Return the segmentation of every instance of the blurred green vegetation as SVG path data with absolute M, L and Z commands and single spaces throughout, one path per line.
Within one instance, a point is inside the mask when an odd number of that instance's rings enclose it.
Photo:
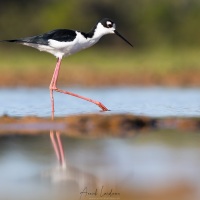
M 200 75 L 200 28 L 199 24 L 200 14 L 200 0 L 136 0 L 132 1 L 128 0 L 104 0 L 100 1 L 86 0 L 79 1 L 75 0 L 35 0 L 31 1 L 21 0 L 10 0 L 4 1 L 0 0 L 0 39 L 11 39 L 35 35 L 59 28 L 75 29 L 87 32 L 92 28 L 99 19 L 106 17 L 113 19 L 116 22 L 118 31 L 128 39 L 134 45 L 133 49 L 116 36 L 110 35 L 102 38 L 98 44 L 89 49 L 63 60 L 62 65 L 67 65 L 61 69 L 60 77 L 69 73 L 74 74 L 78 73 L 90 76 L 101 73 L 103 77 L 110 74 L 117 77 L 119 74 L 138 74 L 139 75 L 147 73 L 155 74 L 156 78 L 174 74 L 178 74 L 184 72 L 184 76 L 188 74 L 190 81 L 194 78 L 193 74 Z M 11 80 L 15 77 L 20 77 L 20 73 L 27 73 L 27 77 L 35 71 L 35 76 L 39 74 L 47 76 L 47 80 L 50 80 L 56 61 L 54 57 L 30 48 L 18 45 L 1 43 L 0 48 L 0 69 L 2 73 L 9 75 Z M 200 82 L 196 76 L 194 85 L 200 86 Z M 80 79 L 76 77 L 71 81 L 75 83 Z M 187 85 L 187 76 L 184 81 L 184 85 Z M 67 81 L 63 78 L 63 82 Z M 9 79 L 5 83 L 9 82 Z M 4 83 L 0 82 L 0 85 Z
M 94 47 L 78 53 L 74 57 L 73 55 L 62 61 L 62 65 L 61 70 L 63 70 L 67 73 L 68 70 L 73 70 L 78 71 L 82 69 L 88 69 L 97 73 L 119 73 L 146 72 L 152 72 L 158 74 L 172 73 L 175 72 L 198 70 L 200 70 L 200 61 L 199 57 L 200 53 L 200 48 L 179 48 L 163 47 L 159 48 L 143 49 L 138 51 L 134 49 L 134 50 L 127 48 L 131 51 L 122 51 L 119 49 L 112 49 L 112 47 L 102 48 L 104 47 Z M 7 45 L 7 50 L 1 53 L 1 70 L 15 71 L 28 70 L 38 70 L 41 72 L 45 72 L 46 70 L 50 70 L 53 72 L 56 62 L 56 58 L 47 53 L 43 52 L 42 53 L 37 50 L 28 47 L 16 45 L 13 49 L 13 44 Z M 2 45 L 6 47 L 6 44 Z
M 200 28 L 199 24 L 200 14 L 200 0 L 136 0 L 132 1 L 128 0 L 104 0 L 100 1 L 86 0 L 79 1 L 75 0 L 35 0 L 31 1 L 21 0 L 11 0 L 3 1 L 1 0 L 0 13 L 0 38 L 4 39 L 27 36 L 37 34 L 58 28 L 63 28 L 76 29 L 84 31 L 89 31 L 92 26 L 101 18 L 108 17 L 116 21 L 118 29 L 133 42 L 134 46 L 145 47 L 166 44 L 183 46 L 200 45 Z M 121 44 L 118 40 L 110 39 L 104 44 L 111 42 Z
M 200 53 L 200 48 L 178 48 L 164 47 L 148 48 L 137 50 L 132 50 L 128 45 L 129 50 L 125 51 L 117 48 L 113 50 L 112 47 L 97 47 L 90 48 L 73 56 L 63 59 L 59 79 L 59 83 L 66 85 L 67 84 L 77 84 L 88 85 L 89 80 L 93 78 L 93 82 L 89 82 L 89 85 L 97 85 L 106 83 L 103 79 L 110 79 L 106 84 L 142 84 L 146 85 L 146 78 L 150 80 L 149 84 L 161 84 L 187 86 L 199 86 L 200 84 L 199 78 L 200 74 L 200 61 L 199 57 Z M 30 76 L 35 77 L 35 81 L 32 81 L 33 85 L 40 85 L 40 83 L 48 85 L 54 70 L 56 62 L 56 58 L 51 55 L 28 47 L 17 45 L 13 48 L 13 44 L 5 45 L 2 46 L 7 46 L 6 51 L 2 51 L 0 56 L 1 62 L 0 66 L 1 72 L 5 75 L 1 79 L 0 84 L 4 85 L 4 77 L 9 76 L 12 82 L 7 82 L 10 87 L 14 81 L 17 85 L 22 83 L 26 85 L 30 81 Z M 100 78 L 102 80 L 96 80 Z

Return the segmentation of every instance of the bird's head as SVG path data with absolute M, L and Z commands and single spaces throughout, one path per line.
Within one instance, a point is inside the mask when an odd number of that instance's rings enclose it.
M 111 19 L 105 18 L 101 20 L 100 20 L 97 25 L 96 30 L 100 34 L 104 35 L 109 34 L 115 34 L 125 41 L 126 42 L 131 46 L 133 47 L 133 45 L 119 33 L 116 29 L 116 25 Z

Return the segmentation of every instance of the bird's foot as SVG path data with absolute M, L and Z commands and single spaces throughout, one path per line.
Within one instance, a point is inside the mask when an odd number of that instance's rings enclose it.
M 101 102 L 97 102 L 97 104 L 102 110 L 103 111 L 111 111 L 105 107 Z

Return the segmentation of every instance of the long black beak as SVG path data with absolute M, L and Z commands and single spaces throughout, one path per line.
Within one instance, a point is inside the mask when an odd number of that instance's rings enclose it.
M 126 39 L 120 34 L 118 34 L 120 33 L 115 30 L 114 33 L 117 35 L 131 46 L 133 47 L 133 45 Z

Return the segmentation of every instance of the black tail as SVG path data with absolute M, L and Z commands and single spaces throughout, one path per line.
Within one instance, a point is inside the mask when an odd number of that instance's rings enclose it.
M 14 42 L 18 43 L 22 42 L 22 41 L 18 39 L 15 39 L 11 40 L 1 40 L 0 42 Z

